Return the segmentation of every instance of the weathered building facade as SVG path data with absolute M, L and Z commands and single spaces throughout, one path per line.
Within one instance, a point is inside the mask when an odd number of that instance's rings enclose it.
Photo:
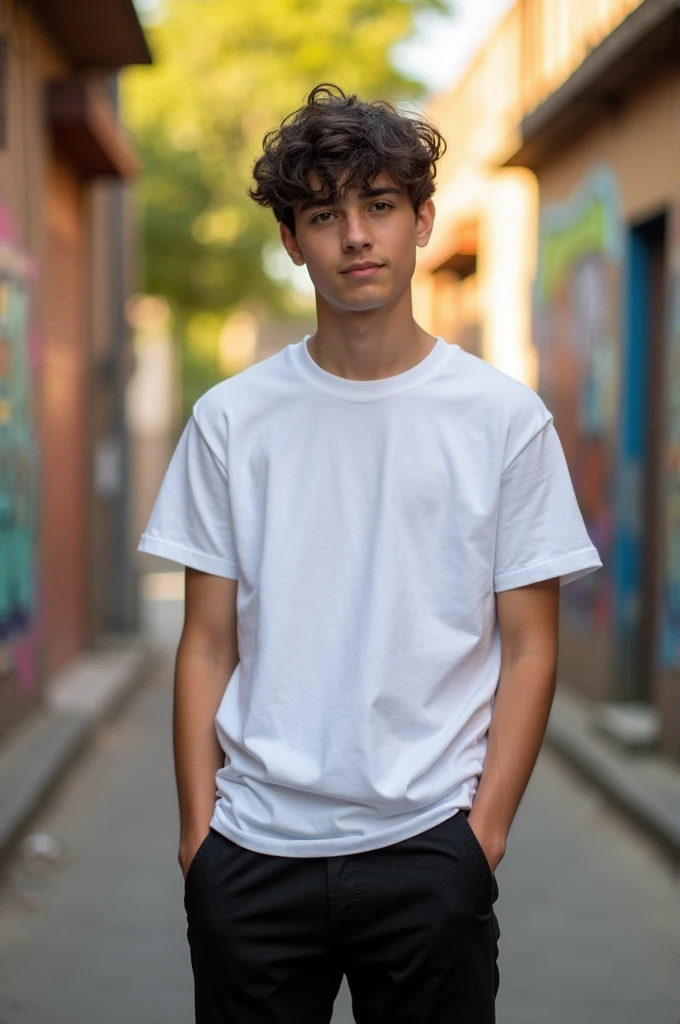
M 151 60 L 131 0 L 102 0 L 90 5 L 65 0 L 37 0 L 3 6 L 0 25 L 0 502 L 0 733 L 34 704 L 45 679 L 106 632 L 134 626 L 134 588 L 127 551 L 126 433 L 122 398 L 131 363 L 123 310 L 134 266 L 130 211 L 124 184 L 137 169 L 136 157 L 120 126 L 116 106 L 116 73 L 124 65 Z
M 458 87 L 432 105 L 454 153 L 443 170 L 438 203 L 442 213 L 432 249 L 419 267 L 419 305 L 432 328 L 476 351 L 537 389 L 554 414 L 586 524 L 603 559 L 604 569 L 564 590 L 560 677 L 598 701 L 633 702 L 656 711 L 662 748 L 680 757 L 680 73 L 680 8 L 674 0 L 612 0 L 597 4 L 571 0 L 520 0 L 507 14 Z

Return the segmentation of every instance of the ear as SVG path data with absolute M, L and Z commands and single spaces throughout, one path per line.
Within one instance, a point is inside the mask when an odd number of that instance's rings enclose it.
M 281 241 L 293 262 L 297 266 L 304 266 L 306 261 L 303 256 L 295 236 L 285 224 L 279 224 Z
M 416 215 L 416 245 L 420 247 L 425 247 L 428 243 L 433 229 L 435 217 L 435 205 L 430 197 L 420 205 Z

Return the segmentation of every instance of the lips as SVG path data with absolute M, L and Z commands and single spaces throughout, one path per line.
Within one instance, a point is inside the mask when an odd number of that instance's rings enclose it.
M 353 265 L 340 272 L 345 276 L 353 278 L 373 277 L 383 266 L 382 264 L 370 261 L 364 261 Z

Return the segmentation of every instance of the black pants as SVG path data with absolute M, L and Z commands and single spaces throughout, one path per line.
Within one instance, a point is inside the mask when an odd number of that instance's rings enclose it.
M 185 904 L 194 981 L 196 1024 L 327 1024 L 331 1019 L 333 1003 L 344 974 L 348 979 L 356 1024 L 493 1024 L 499 977 L 496 965 L 500 932 L 492 906 L 498 894 L 497 885 L 464 812 L 460 812 L 443 823 L 415 837 L 384 848 L 355 855 L 320 858 L 288 858 L 252 853 L 211 830 L 191 863 L 185 882 Z

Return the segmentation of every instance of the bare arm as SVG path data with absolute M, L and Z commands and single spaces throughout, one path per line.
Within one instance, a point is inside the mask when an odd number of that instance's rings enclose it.
M 468 819 L 494 871 L 504 854 L 510 827 L 536 762 L 544 736 L 555 689 L 558 642 L 559 581 L 554 579 L 497 594 L 497 612 L 501 641 L 501 673 L 489 731 L 487 753 L 477 793 Z
M 215 716 L 229 679 L 239 660 L 236 624 L 236 581 L 187 568 L 185 575 L 185 612 L 184 625 L 176 656 L 173 719 L 173 737 L 176 779 L 180 814 L 180 833 L 179 860 L 184 876 L 199 845 L 206 836 L 214 808 L 216 791 L 215 774 L 224 765 L 224 755 L 219 744 L 215 728 Z

